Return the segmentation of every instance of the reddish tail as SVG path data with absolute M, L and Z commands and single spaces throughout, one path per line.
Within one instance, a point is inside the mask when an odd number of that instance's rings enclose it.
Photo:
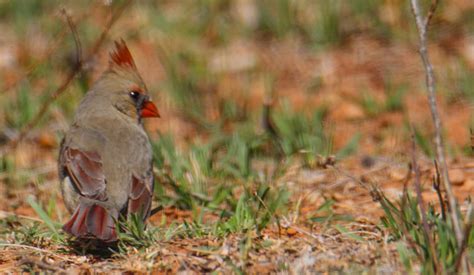
M 117 235 L 116 235 L 114 219 L 103 207 L 95 204 L 90 206 L 80 203 L 69 221 L 63 226 L 63 230 L 74 236 L 81 238 L 95 238 L 107 242 L 112 242 L 117 240 Z

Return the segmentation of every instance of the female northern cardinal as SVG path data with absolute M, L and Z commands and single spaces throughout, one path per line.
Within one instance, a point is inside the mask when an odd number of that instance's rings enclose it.
M 110 242 L 117 240 L 115 224 L 120 214 L 127 216 L 135 212 L 145 220 L 149 217 L 153 191 L 152 152 L 150 143 L 142 124 L 142 118 L 151 117 L 159 117 L 159 111 L 146 93 L 147 89 L 137 69 L 125 41 L 115 42 L 116 50 L 111 53 L 109 69 L 104 73 L 82 100 L 76 112 L 73 124 L 62 141 L 59 157 L 59 173 L 63 198 L 68 209 L 72 214 L 71 219 L 62 227 L 65 231 L 79 238 L 90 238 Z

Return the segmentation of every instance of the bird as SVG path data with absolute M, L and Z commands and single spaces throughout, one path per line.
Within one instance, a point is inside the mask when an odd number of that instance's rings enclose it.
M 71 214 L 70 219 L 63 226 L 64 231 L 79 239 L 93 239 L 108 243 L 118 241 L 116 223 L 122 218 L 138 215 L 145 223 L 150 214 L 154 186 L 152 145 L 143 125 L 143 118 L 160 117 L 158 109 L 151 99 L 145 84 L 137 68 L 125 40 L 115 41 L 115 49 L 110 53 L 109 66 L 82 99 L 75 113 L 73 121 L 63 138 L 59 151 L 58 166 L 61 192 L 66 207 Z

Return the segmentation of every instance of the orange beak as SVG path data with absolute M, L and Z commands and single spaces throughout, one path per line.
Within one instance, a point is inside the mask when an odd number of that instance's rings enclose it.
M 155 117 L 160 117 L 159 111 L 158 110 L 154 103 L 151 101 L 148 100 L 143 103 L 140 115 L 142 118 Z

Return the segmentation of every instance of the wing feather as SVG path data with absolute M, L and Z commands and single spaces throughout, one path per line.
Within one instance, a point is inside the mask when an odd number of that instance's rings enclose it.
M 106 182 L 103 170 L 101 158 L 97 152 L 85 151 L 68 147 L 66 147 L 63 152 L 65 159 L 65 167 L 72 180 L 75 187 L 82 196 L 93 199 L 104 201 L 107 197 L 105 192 Z
M 129 214 L 132 213 L 140 214 L 144 220 L 148 218 L 151 206 L 153 191 L 153 178 L 152 176 L 141 179 L 134 176 L 132 176 L 132 182 L 131 191 L 129 196 L 128 211 Z

